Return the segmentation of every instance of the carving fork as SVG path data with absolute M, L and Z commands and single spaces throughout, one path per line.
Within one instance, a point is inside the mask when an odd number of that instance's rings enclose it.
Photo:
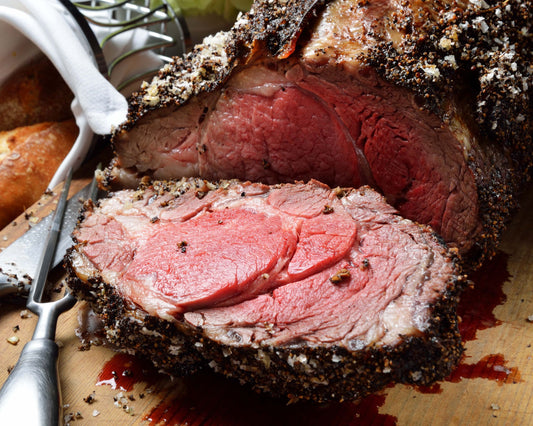
M 37 324 L 32 338 L 25 346 L 16 365 L 0 391 L 0 421 L 2 425 L 8 425 L 49 426 L 63 423 L 60 388 L 57 365 L 59 348 L 54 341 L 58 316 L 73 307 L 77 300 L 67 291 L 60 300 L 49 302 L 41 302 L 62 222 L 67 200 L 68 191 L 72 177 L 72 170 L 65 181 L 47 238 L 47 243 L 41 257 L 38 271 L 31 286 L 26 307 L 39 316 Z

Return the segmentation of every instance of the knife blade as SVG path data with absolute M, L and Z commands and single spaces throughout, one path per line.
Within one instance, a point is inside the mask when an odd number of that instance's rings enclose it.
M 52 220 L 52 212 L 38 223 L 30 228 L 20 237 L 3 250 L 0 254 L 0 296 L 17 293 L 26 294 L 38 268 L 39 257 L 36 253 L 41 253 L 46 242 L 46 236 Z M 51 268 L 52 269 L 61 263 L 68 248 L 73 244 L 71 234 L 77 222 L 81 207 L 86 200 L 97 198 L 98 189 L 95 178 L 92 182 L 73 195 L 68 201 L 66 208 L 63 222 Z

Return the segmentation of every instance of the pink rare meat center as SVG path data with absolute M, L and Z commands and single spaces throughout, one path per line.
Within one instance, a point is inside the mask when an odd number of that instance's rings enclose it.
M 305 278 L 341 260 L 353 245 L 356 235 L 355 223 L 348 215 L 322 214 L 306 219 L 278 211 L 273 215 L 241 209 L 224 209 L 206 213 L 184 222 L 170 223 L 161 227 L 138 248 L 133 259 L 124 274 L 126 280 L 142 283 L 146 290 L 153 289 L 167 297 L 176 308 L 176 312 L 184 312 L 198 307 L 217 306 L 251 298 L 296 279 Z
M 160 229 L 145 242 L 138 250 L 124 277 L 134 280 L 144 277 L 145 284 L 150 286 L 172 299 L 182 309 L 192 305 L 205 305 L 223 301 L 243 292 L 252 282 L 270 271 L 279 260 L 283 261 L 294 248 L 296 242 L 291 234 L 281 228 L 281 220 L 277 217 L 269 217 L 264 214 L 240 209 L 217 211 L 205 214 L 185 222 L 168 224 Z M 262 245 L 255 245 L 257 240 L 262 241 Z
M 284 86 L 271 96 L 263 96 L 252 93 L 228 91 L 218 102 L 210 121 L 204 130 L 201 145 L 206 147 L 206 152 L 199 157 L 201 174 L 214 177 L 237 177 L 271 183 L 290 180 L 294 178 L 306 181 L 312 178 L 327 182 L 348 186 L 357 186 L 361 184 L 358 161 L 353 148 L 353 143 L 333 113 L 319 100 L 298 88 Z M 218 165 L 214 170 L 212 164 Z

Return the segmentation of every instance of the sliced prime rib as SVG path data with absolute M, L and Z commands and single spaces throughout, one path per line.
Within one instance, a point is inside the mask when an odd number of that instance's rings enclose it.
M 213 184 L 196 178 L 174 181 L 143 181 L 138 190 L 120 190 L 95 205 L 88 203 L 74 234 L 76 244 L 68 253 L 69 287 L 81 299 L 86 300 L 103 321 L 107 339 L 118 348 L 146 358 L 171 375 L 183 375 L 201 368 L 211 368 L 260 390 L 277 396 L 323 401 L 356 399 L 393 382 L 428 384 L 447 375 L 463 354 L 455 310 L 458 294 L 465 280 L 459 273 L 455 256 L 428 227 L 403 218 L 372 188 L 333 190 L 319 182 L 270 185 L 226 180 Z
M 432 226 L 450 246 L 458 248 L 467 268 L 474 268 L 492 254 L 511 212 L 516 208 L 516 195 L 527 179 L 532 156 L 531 129 L 532 52 L 531 39 L 531 0 L 487 1 L 370 1 L 350 0 L 318 1 L 256 1 L 250 12 L 239 17 L 232 30 L 209 37 L 190 54 L 163 68 L 158 76 L 130 99 L 129 119 L 115 131 L 113 140 L 116 156 L 108 171 L 107 183 L 135 186 L 144 174 L 163 179 L 197 176 L 212 180 L 237 178 L 270 184 L 315 178 L 329 185 L 357 187 L 364 184 L 374 187 L 407 218 Z

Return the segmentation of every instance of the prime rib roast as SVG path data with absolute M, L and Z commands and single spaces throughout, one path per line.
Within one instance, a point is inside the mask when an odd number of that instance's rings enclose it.
M 355 399 L 392 382 L 427 384 L 448 374 L 463 353 L 455 309 L 464 276 L 458 275 L 457 260 L 430 228 L 403 218 L 372 188 L 334 189 L 318 182 L 270 185 L 235 181 L 212 183 L 192 178 L 179 181 L 155 181 L 136 190 L 120 190 L 97 206 L 87 205 L 81 226 L 74 233 L 77 244 L 69 253 L 70 274 L 69 287 L 102 318 L 108 342 L 149 359 L 161 370 L 177 377 L 206 366 L 252 385 L 255 389 L 278 395 L 320 401 Z
M 531 141 L 531 106 L 533 46 L 531 39 L 531 0 L 457 2 L 449 1 L 338 0 L 334 1 L 257 1 L 251 12 L 238 19 L 232 30 L 208 38 L 188 56 L 167 66 L 131 100 L 129 118 L 114 134 L 115 160 L 109 171 L 109 180 L 132 186 L 147 173 L 158 179 L 197 176 L 212 180 L 237 178 L 270 184 L 315 178 L 331 186 L 358 187 L 364 183 L 378 189 L 404 217 L 432 226 L 450 246 L 458 248 L 467 268 L 472 269 L 492 255 L 511 212 L 516 208 L 516 195 L 529 175 L 533 148 Z
M 69 287 L 102 318 L 108 340 L 118 347 L 148 358 L 173 376 L 209 368 L 276 395 L 320 401 L 356 399 L 391 382 L 427 384 L 446 376 L 463 353 L 454 309 L 467 272 L 491 257 L 531 172 L 533 145 L 531 141 L 532 75 L 531 0 L 493 2 L 358 0 L 310 1 L 255 1 L 251 11 L 240 16 L 231 30 L 208 37 L 187 56 L 176 59 L 131 97 L 128 120 L 115 130 L 112 139 L 115 155 L 100 182 L 115 192 L 95 205 L 88 203 L 75 233 L 76 244 L 68 255 Z

